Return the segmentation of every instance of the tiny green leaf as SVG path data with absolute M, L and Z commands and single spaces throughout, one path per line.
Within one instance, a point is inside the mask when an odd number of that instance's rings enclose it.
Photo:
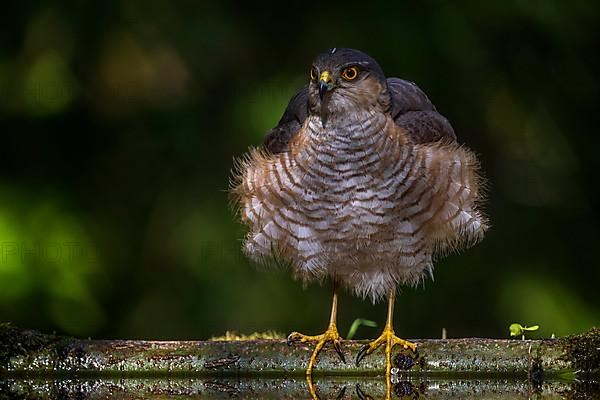
M 510 336 L 517 336 L 522 335 L 523 331 L 524 331 L 523 326 L 517 323 L 513 323 L 509 326 Z
M 535 325 L 530 327 L 524 326 L 520 324 L 516 323 L 513 323 L 509 326 L 510 336 L 518 336 L 523 335 L 528 331 L 536 331 L 539 329 L 539 325 Z
M 528 331 L 535 331 L 539 329 L 539 326 L 537 325 L 533 325 L 535 326 L 527 327 L 523 327 L 522 326 L 523 330 Z

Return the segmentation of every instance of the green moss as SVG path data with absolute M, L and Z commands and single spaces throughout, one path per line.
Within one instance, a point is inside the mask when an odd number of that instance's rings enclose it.
M 588 372 L 600 370 L 600 328 L 595 327 L 586 333 L 578 335 L 569 336 L 561 340 L 565 341 L 566 359 L 571 362 L 574 369 Z
M 237 341 L 260 340 L 282 340 L 286 338 L 285 334 L 276 331 L 256 332 L 249 334 L 239 334 L 234 332 L 226 331 L 225 335 L 213 337 L 208 340 L 211 341 Z
M 59 340 L 58 336 L 44 335 L 34 331 L 29 331 L 16 328 L 7 323 L 0 323 L 0 369 L 5 368 L 10 358 L 17 356 L 25 355 L 29 353 L 38 351 L 43 348 Z

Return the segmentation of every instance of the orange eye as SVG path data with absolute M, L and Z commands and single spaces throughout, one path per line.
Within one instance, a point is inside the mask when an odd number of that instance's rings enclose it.
M 310 71 L 310 76 L 311 80 L 316 80 L 318 77 L 318 73 L 317 69 L 313 66 Z
M 343 78 L 348 81 L 351 81 L 357 78 L 359 71 L 357 67 L 348 67 L 343 70 L 342 75 Z

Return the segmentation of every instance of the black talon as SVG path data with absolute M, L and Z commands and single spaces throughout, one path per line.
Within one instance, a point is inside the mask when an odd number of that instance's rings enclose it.
M 346 390 L 346 389 L 345 385 L 340 391 L 336 398 L 336 400 L 339 400 L 343 398 L 345 394 Z
M 358 367 L 360 362 L 367 354 L 369 347 L 369 345 L 367 344 L 362 347 L 357 355 L 356 360 L 356 366 Z
M 340 342 L 334 342 L 334 348 L 339 357 L 343 363 L 346 363 L 345 357 L 342 350 Z
M 292 333 L 288 335 L 286 341 L 287 345 L 290 346 L 294 343 L 294 339 L 293 341 L 292 336 L 295 334 L 293 333 Z
M 356 389 L 356 393 L 360 400 L 374 400 L 372 399 L 374 398 L 367 394 L 362 391 L 359 384 L 357 382 Z

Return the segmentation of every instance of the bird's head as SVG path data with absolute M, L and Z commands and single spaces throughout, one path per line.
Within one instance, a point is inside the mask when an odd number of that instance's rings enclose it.
M 361 111 L 370 110 L 388 112 L 391 104 L 391 98 L 383 71 L 377 62 L 365 53 L 354 49 L 334 48 L 317 56 L 310 69 L 309 98 L 309 114 L 320 116 L 324 125 L 328 119 L 337 117 L 344 118 L 351 114 Z

